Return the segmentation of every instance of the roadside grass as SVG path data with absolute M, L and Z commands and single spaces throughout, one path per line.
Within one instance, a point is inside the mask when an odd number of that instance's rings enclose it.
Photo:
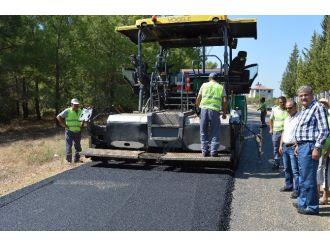
M 81 165 L 73 163 L 72 165 L 67 165 L 65 161 L 65 144 L 63 131 L 58 132 L 60 133 L 51 136 L 47 136 L 39 138 L 29 138 L 23 137 L 19 140 L 6 143 L 0 143 L 0 196 L 7 194 L 16 190 L 37 182 L 41 180 Z M 88 148 L 88 138 L 83 135 L 81 143 L 83 149 Z M 83 157 L 81 159 L 86 162 L 89 160 Z
M 47 140 L 43 140 L 32 143 L 27 147 L 28 151 L 28 156 L 27 154 L 26 159 L 27 165 L 34 165 L 35 163 L 42 164 L 58 159 L 59 155 L 60 154 L 64 154 L 65 150 L 63 137 L 59 135 L 54 136 L 54 141 Z M 23 146 L 17 148 L 20 149 L 24 148 L 24 146 L 22 147 Z

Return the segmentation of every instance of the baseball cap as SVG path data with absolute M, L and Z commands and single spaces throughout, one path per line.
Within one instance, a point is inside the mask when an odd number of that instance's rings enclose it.
M 71 101 L 71 104 L 74 104 L 79 105 L 79 102 L 77 98 L 73 98 Z
M 209 78 L 215 78 L 217 74 L 213 72 L 209 74 Z

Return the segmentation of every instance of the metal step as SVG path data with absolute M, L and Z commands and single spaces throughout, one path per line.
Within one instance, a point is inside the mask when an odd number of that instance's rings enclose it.
M 212 163 L 227 162 L 231 162 L 230 154 L 219 154 L 219 156 L 217 157 L 203 157 L 201 153 L 185 153 L 173 152 L 169 152 L 159 158 L 164 161 L 187 161 L 197 163 L 205 162 Z
M 116 159 L 130 159 L 135 160 L 139 159 L 139 155 L 145 152 L 143 151 L 121 150 L 113 149 L 101 149 L 89 148 L 87 149 L 82 151 L 81 154 L 81 155 L 85 155 L 87 157 L 102 157 Z
M 150 140 L 157 141 L 161 141 L 170 142 L 179 140 L 179 137 L 150 137 Z
M 89 148 L 81 152 L 81 155 L 85 155 L 87 157 L 102 157 L 111 159 L 128 160 L 143 160 L 145 159 L 159 161 L 178 161 L 189 162 L 189 164 L 195 164 L 204 165 L 202 164 L 211 165 L 220 165 L 226 163 L 231 163 L 231 156 L 229 153 L 227 154 L 220 153 L 218 157 L 203 157 L 201 153 L 183 152 L 178 152 L 158 153 L 142 151 L 123 150 L 111 149 L 101 149 Z
M 180 125 L 168 124 L 153 124 L 149 127 L 154 128 L 152 127 L 157 128 L 180 128 Z

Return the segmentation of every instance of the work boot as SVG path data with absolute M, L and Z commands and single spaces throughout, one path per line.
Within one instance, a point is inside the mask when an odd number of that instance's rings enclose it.
M 315 212 L 308 209 L 304 209 L 298 208 L 297 211 L 299 214 L 308 215 L 318 215 L 319 213 L 320 212 Z
M 209 157 L 209 153 L 207 152 L 202 152 L 202 156 L 205 157 Z
M 292 192 L 290 197 L 293 199 L 299 198 L 298 197 L 298 193 L 299 192 L 296 191 Z
M 216 152 L 210 154 L 212 155 L 210 156 L 214 157 L 218 157 L 218 153 Z
M 288 188 L 284 186 L 285 187 L 280 188 L 280 192 L 291 192 L 293 189 L 292 188 Z

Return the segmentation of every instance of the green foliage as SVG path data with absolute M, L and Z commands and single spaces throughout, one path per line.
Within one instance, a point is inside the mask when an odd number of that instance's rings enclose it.
M 322 61 L 322 72 L 324 73 L 324 77 L 323 80 L 328 84 L 326 85 L 323 84 L 321 89 L 324 90 L 329 90 L 330 74 L 330 16 L 325 16 L 324 21 L 323 21 L 325 32 L 324 30 L 322 40 L 323 41 L 321 44 L 323 48 L 322 51 L 321 55 Z
M 266 103 L 267 107 L 270 108 L 274 106 L 275 105 L 277 105 L 277 98 L 269 98 L 271 99 L 267 99 L 265 103 Z
M 307 84 L 312 86 L 315 93 L 328 90 L 330 89 L 330 55 L 330 17 L 325 15 L 321 25 L 323 30 L 321 35 L 314 32 L 311 38 L 311 43 L 309 48 L 304 48 L 300 55 L 296 46 L 296 44 L 290 56 L 286 70 L 283 74 L 281 85 L 281 89 L 287 97 L 292 97 L 296 95 L 296 91 L 299 86 Z
M 137 47 L 127 38 L 115 31 L 117 26 L 134 24 L 141 16 L 0 16 L 0 121 L 10 120 L 17 117 L 26 117 L 30 115 L 42 117 L 44 113 L 57 113 L 69 104 L 71 97 L 78 97 L 84 106 L 92 106 L 100 110 L 108 109 L 112 106 L 120 106 L 126 111 L 137 110 L 137 98 L 133 93 L 131 88 L 122 77 L 121 73 L 122 67 L 131 67 L 129 56 L 137 53 Z M 199 49 L 191 48 L 187 49 L 171 49 L 168 63 L 172 64 L 171 72 L 175 72 L 182 68 L 191 68 L 191 61 L 199 57 Z M 159 48 L 157 44 L 143 46 L 143 60 L 149 64 L 149 72 L 153 69 Z
M 121 72 L 122 67 L 131 67 L 129 56 L 137 53 L 137 47 L 127 38 L 114 31 L 117 26 L 134 24 L 135 20 L 144 16 L 0 16 L 0 122 L 9 121 L 14 118 L 33 116 L 42 117 L 43 113 L 57 113 L 69 104 L 70 98 L 75 97 L 79 98 L 83 105 L 92 106 L 100 110 L 120 105 L 125 111 L 137 110 L 137 99 L 130 87 L 123 79 Z M 329 90 L 330 72 L 330 18 L 325 16 L 322 25 L 323 31 L 321 35 L 314 33 L 309 49 L 304 49 L 300 55 L 296 44 L 290 56 L 289 61 L 281 83 L 281 88 L 289 98 L 294 96 L 297 88 L 303 84 L 311 84 L 316 92 Z M 182 68 L 192 68 L 192 60 L 198 60 L 201 50 L 193 47 L 184 49 L 174 49 L 169 52 L 168 64 L 172 65 L 171 72 L 177 72 Z M 143 45 L 143 60 L 149 64 L 149 72 L 154 68 L 159 48 L 157 44 Z M 209 61 L 205 64 L 207 68 L 214 68 L 218 65 Z
M 259 107 L 260 102 L 260 98 L 257 94 L 257 96 L 253 98 L 249 98 L 248 96 L 247 100 L 247 104 L 250 105 L 258 105 Z M 268 98 L 270 99 L 266 99 L 265 104 L 266 102 L 267 108 L 271 108 L 273 106 L 277 104 L 277 98 Z
M 252 98 L 247 97 L 247 104 L 252 105 L 250 104 L 254 104 L 258 105 L 260 101 L 260 99 L 258 95 L 256 97 L 252 97 Z
M 206 68 L 209 69 L 214 69 L 218 67 L 218 64 L 216 62 L 208 61 L 206 63 Z
M 289 97 L 293 97 L 295 94 L 296 89 L 297 73 L 298 66 L 299 52 L 297 44 L 295 44 L 292 53 L 291 53 L 287 67 L 282 77 L 282 79 L 280 89 Z

